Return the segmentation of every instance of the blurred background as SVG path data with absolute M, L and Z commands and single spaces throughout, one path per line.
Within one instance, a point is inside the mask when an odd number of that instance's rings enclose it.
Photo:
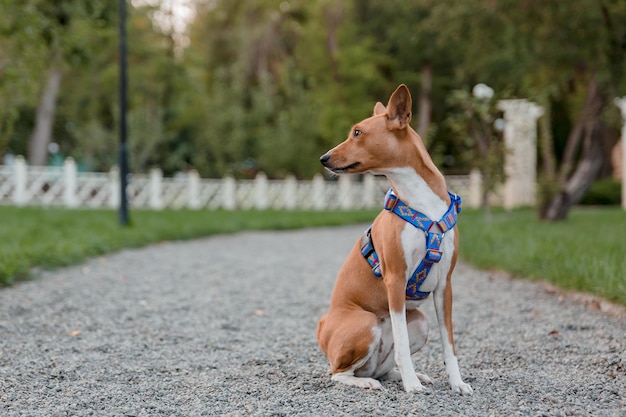
M 344 139 L 351 124 L 369 115 L 376 101 L 385 101 L 399 83 L 407 83 L 414 96 L 413 126 L 421 134 L 433 158 L 446 174 L 468 174 L 473 167 L 481 169 L 488 187 L 503 176 L 502 115 L 496 104 L 500 99 L 525 98 L 543 107 L 543 115 L 538 122 L 538 164 L 539 204 L 546 207 L 566 187 L 581 163 L 587 163 L 582 186 L 586 191 L 594 181 L 616 175 L 611 159 L 619 139 L 622 122 L 615 98 L 626 93 L 624 74 L 626 46 L 626 0 L 444 0 L 133 0 L 128 3 L 129 85 L 129 151 L 131 172 L 145 172 L 158 166 L 167 177 L 195 168 L 202 177 L 252 178 L 261 170 L 271 179 L 292 175 L 305 180 L 322 171 L 317 157 Z M 74 157 L 80 170 L 106 172 L 116 163 L 119 119 L 118 90 L 118 2 L 99 0 L 1 0 L 0 33 L 0 154 L 7 165 L 15 155 L 24 155 L 29 165 L 60 165 L 65 157 Z M 481 83 L 488 84 L 487 97 L 474 87 Z

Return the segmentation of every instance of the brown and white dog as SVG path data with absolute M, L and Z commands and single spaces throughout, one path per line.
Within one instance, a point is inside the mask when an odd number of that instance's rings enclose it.
M 401 379 L 407 392 L 424 390 L 422 383 L 433 383 L 429 377 L 415 372 L 411 358 L 427 341 L 428 325 L 425 315 L 417 308 L 421 301 L 406 300 L 405 291 L 410 276 L 427 253 L 424 232 L 387 210 L 383 210 L 374 220 L 371 231 L 371 239 L 380 260 L 382 279 L 377 278 L 361 252 L 361 239 L 356 243 L 338 274 L 330 302 L 329 312 L 319 320 L 317 332 L 318 343 L 330 362 L 333 380 L 365 388 L 383 389 L 378 379 Z M 320 158 L 321 164 L 336 174 L 369 172 L 386 176 L 398 198 L 414 209 L 433 219 L 443 218 L 451 203 L 444 177 L 434 164 L 420 137 L 409 125 L 412 103 L 410 93 L 405 85 L 400 85 L 392 95 L 386 107 L 380 101 L 374 106 L 374 115 L 353 126 L 347 139 Z M 433 266 L 421 286 L 420 291 L 432 292 L 443 348 L 445 366 L 452 390 L 464 394 L 472 394 L 472 387 L 462 380 L 454 346 L 452 326 L 452 296 L 451 278 L 458 254 L 458 232 L 456 226 L 446 232 L 441 244 L 441 260 Z

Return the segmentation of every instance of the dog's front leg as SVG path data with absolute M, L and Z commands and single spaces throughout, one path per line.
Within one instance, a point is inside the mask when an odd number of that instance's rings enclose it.
M 461 376 L 454 345 L 452 322 L 452 288 L 450 280 L 452 269 L 448 273 L 445 287 L 437 289 L 433 294 L 436 314 L 439 326 L 446 370 L 451 388 L 455 392 L 463 394 L 473 394 L 471 386 L 463 381 Z
M 416 374 L 411 358 L 411 354 L 406 315 L 405 294 L 405 288 L 406 284 L 403 277 L 399 279 L 390 279 L 387 285 L 390 315 L 392 328 L 394 347 L 394 358 L 402 379 L 403 385 L 406 392 L 420 391 L 424 389 Z

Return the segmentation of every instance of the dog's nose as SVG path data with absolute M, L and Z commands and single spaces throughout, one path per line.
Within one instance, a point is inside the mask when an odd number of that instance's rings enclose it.
M 323 165 L 327 165 L 328 160 L 329 162 L 330 157 L 331 156 L 327 153 L 320 157 L 320 161 Z

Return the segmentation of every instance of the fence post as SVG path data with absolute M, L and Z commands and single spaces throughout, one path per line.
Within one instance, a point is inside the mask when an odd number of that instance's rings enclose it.
M 200 189 L 200 178 L 198 172 L 195 170 L 190 170 L 187 177 L 188 203 L 188 207 L 191 209 L 199 209 L 200 207 L 199 193 Z
M 288 210 L 292 210 L 296 209 L 299 202 L 297 200 L 297 182 L 296 177 L 290 174 L 286 177 L 285 181 L 284 192 L 284 207 Z
M 474 168 L 470 171 L 469 178 L 469 191 L 468 206 L 471 208 L 480 208 L 482 201 L 482 174 L 478 168 Z
M 153 168 L 150 172 L 150 178 L 149 201 L 149 205 L 151 209 L 159 210 L 163 208 L 162 189 L 162 179 L 163 177 L 162 170 L 158 168 Z
M 231 176 L 227 176 L 222 179 L 222 207 L 226 210 L 235 210 L 237 206 L 236 199 L 236 183 L 235 179 Z
M 371 173 L 366 173 L 363 178 L 363 208 L 368 208 L 377 207 L 380 205 L 380 201 L 376 201 L 375 190 L 376 192 L 375 177 Z
M 14 171 L 14 187 L 13 200 L 15 204 L 19 206 L 26 204 L 27 169 L 27 166 L 24 157 L 20 155 L 15 158 L 13 167 Z
M 316 210 L 322 210 L 327 207 L 326 201 L 324 200 L 325 188 L 326 184 L 322 174 L 316 173 L 313 178 L 312 183 L 312 188 L 313 208 Z
M 109 186 L 110 190 L 109 199 L 109 206 L 112 208 L 117 208 L 120 203 L 120 183 L 119 176 L 120 174 L 118 166 L 112 166 L 109 175 Z
M 255 200 L 255 208 L 259 210 L 263 210 L 268 208 L 268 182 L 266 174 L 260 171 L 255 178 L 254 190 Z
M 340 176 L 338 181 L 339 189 L 339 200 L 340 208 L 346 210 L 354 208 L 354 204 L 352 196 L 352 181 L 351 177 L 346 175 Z
M 75 162 L 73 158 L 69 157 L 64 160 L 63 173 L 64 178 L 63 183 L 64 187 L 63 198 L 64 205 L 69 208 L 76 207 L 78 204 L 76 196 L 77 182 L 77 167 Z

